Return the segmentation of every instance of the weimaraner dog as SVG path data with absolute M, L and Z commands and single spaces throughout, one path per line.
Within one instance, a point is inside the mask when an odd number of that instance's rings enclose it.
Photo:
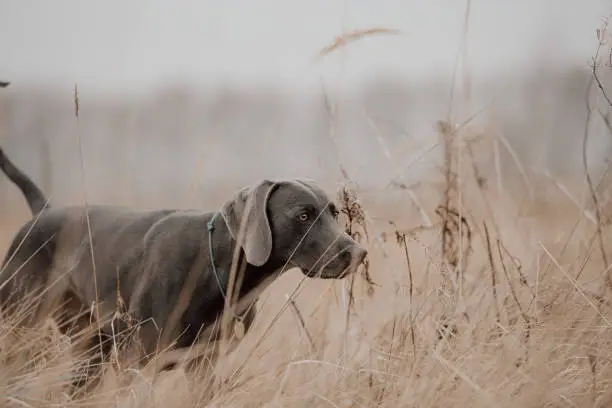
M 355 271 L 368 252 L 348 235 L 337 221 L 338 211 L 324 191 L 313 183 L 297 180 L 263 181 L 239 191 L 217 211 L 169 209 L 141 210 L 96 205 L 55 208 L 51 206 L 35 183 L 14 165 L 0 149 L 0 168 L 23 192 L 34 216 L 19 229 L 6 254 L 0 276 L 0 301 L 4 311 L 9 311 L 29 296 L 41 295 L 39 304 L 22 324 L 30 325 L 50 316 L 58 320 L 62 330 L 66 330 L 67 322 L 82 310 L 91 310 L 91 305 L 97 305 L 97 312 L 86 318 L 98 322 L 93 342 L 110 338 L 118 330 L 112 318 L 116 316 L 118 294 L 126 305 L 127 313 L 139 327 L 138 338 L 143 353 L 142 362 L 164 348 L 179 350 L 219 338 L 218 322 L 224 310 L 225 298 L 232 291 L 233 316 L 242 320 L 245 333 L 249 328 L 255 315 L 254 303 L 263 290 L 286 269 L 297 267 L 308 277 L 340 279 Z M 108 358 L 112 342 L 105 340 L 100 358 Z M 75 380 L 75 388 L 84 385 L 83 380 Z

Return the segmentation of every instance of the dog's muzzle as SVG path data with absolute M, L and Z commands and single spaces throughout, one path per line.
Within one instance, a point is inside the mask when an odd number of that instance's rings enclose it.
M 367 256 L 367 250 L 359 245 L 353 245 L 349 251 L 347 251 L 350 257 L 349 264 L 341 274 L 338 278 L 342 278 L 346 276 L 356 272 L 358 267 L 363 263 Z
M 362 263 L 363 263 L 368 253 L 366 249 L 360 246 L 356 246 L 352 248 L 351 252 L 351 256 L 357 266 Z
M 309 275 L 311 276 L 316 276 L 325 279 L 341 279 L 357 271 L 359 265 L 363 263 L 367 255 L 367 250 L 357 244 L 353 244 L 341 251 L 317 273 Z

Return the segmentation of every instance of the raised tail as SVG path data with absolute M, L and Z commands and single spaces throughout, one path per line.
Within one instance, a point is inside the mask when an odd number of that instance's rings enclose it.
M 32 180 L 11 162 L 5 154 L 2 148 L 0 148 L 0 168 L 6 175 L 23 193 L 27 201 L 33 215 L 36 215 L 45 209 L 50 207 L 44 194 Z

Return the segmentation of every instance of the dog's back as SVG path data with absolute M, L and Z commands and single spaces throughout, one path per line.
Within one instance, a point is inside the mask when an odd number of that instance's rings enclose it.
M 50 303 L 36 306 L 44 315 L 61 300 L 60 292 L 73 291 L 83 305 L 88 305 L 93 301 L 99 302 L 104 310 L 108 304 L 110 315 L 114 310 L 118 289 L 122 288 L 122 295 L 127 303 L 130 299 L 130 290 L 138 278 L 143 246 L 143 237 L 152 225 L 175 210 L 158 210 L 142 211 L 110 206 L 73 206 L 47 209 L 40 215 L 32 218 L 23 225 L 16 234 L 4 258 L 0 278 L 0 303 L 7 311 L 43 291 Z M 40 320 L 38 316 L 33 316 L 33 322 Z
M 24 299 L 39 295 L 43 290 L 47 293 L 44 297 L 56 302 L 53 291 L 62 292 L 71 288 L 78 293 L 78 297 L 85 305 L 94 299 L 102 301 L 106 298 L 116 297 L 117 283 L 115 278 L 122 275 L 133 279 L 134 275 L 115 269 L 137 268 L 139 259 L 138 237 L 143 237 L 150 226 L 174 210 L 161 210 L 141 211 L 112 206 L 89 205 L 52 208 L 40 188 L 7 158 L 0 148 L 0 169 L 12 180 L 25 196 L 33 216 L 19 229 L 5 255 L 1 266 L 0 283 L 0 303 L 5 311 L 21 305 Z M 40 309 L 45 314 L 52 305 L 38 305 L 35 309 Z M 134 282 L 124 282 L 122 277 L 121 282 L 127 290 Z M 105 261 L 96 263 L 96 254 Z M 33 312 L 32 321 L 40 320 Z

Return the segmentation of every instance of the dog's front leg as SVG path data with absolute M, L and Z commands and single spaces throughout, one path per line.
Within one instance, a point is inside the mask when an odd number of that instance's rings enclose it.
M 71 394 L 75 397 L 79 397 L 88 394 L 100 383 L 103 372 L 102 368 L 104 363 L 109 361 L 113 346 L 113 336 L 106 333 L 102 330 L 95 330 L 94 334 L 85 339 L 85 350 L 79 358 L 79 368 L 77 368 L 71 387 Z

